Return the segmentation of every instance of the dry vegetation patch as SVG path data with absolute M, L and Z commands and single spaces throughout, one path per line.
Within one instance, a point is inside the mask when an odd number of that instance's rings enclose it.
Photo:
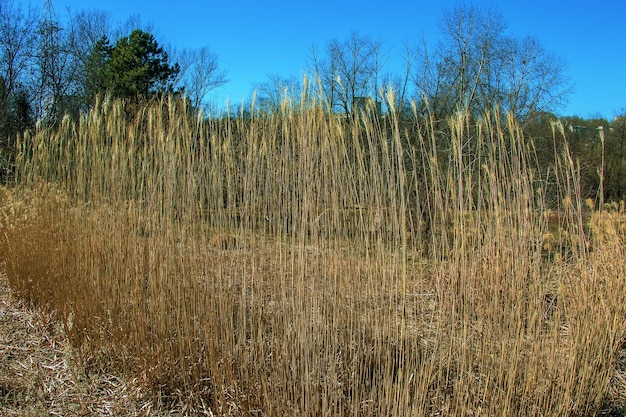
M 18 296 L 53 316 L 39 316 L 59 340 L 39 371 L 66 372 L 68 382 L 48 383 L 35 371 L 26 380 L 3 384 L 19 398 L 38 398 L 39 407 L 49 407 L 45 386 L 63 387 L 89 413 L 165 413 L 174 410 L 221 415 L 358 415 L 463 415 L 584 416 L 624 406 L 623 350 L 626 322 L 623 223 L 618 214 L 586 214 L 577 195 L 564 195 L 558 217 L 552 221 L 526 161 L 529 152 L 515 123 L 488 119 L 471 126 L 469 117 L 449 120 L 449 136 L 426 129 L 419 143 L 409 143 L 394 118 L 356 123 L 330 118 L 313 102 L 279 116 L 204 121 L 169 112 L 167 103 L 154 103 L 132 122 L 119 117 L 119 104 L 103 103 L 74 127 L 68 119 L 56 130 L 38 132 L 19 143 L 18 184 L 1 195 L 2 248 L 11 289 Z M 558 256 L 545 253 L 551 222 L 559 222 Z M 119 409 L 104 412 L 108 393 L 125 398 Z M 442 163 L 437 142 L 446 140 L 450 146 L 449 161 Z M 560 166 L 565 182 L 576 182 L 576 176 Z M 60 346 L 72 359 L 53 359 Z
M 81 358 L 71 346 L 58 321 L 52 316 L 27 305 L 24 300 L 15 297 L 9 288 L 6 276 L 3 271 L 0 275 L 0 413 L 4 416 L 30 416 L 53 415 L 73 416 L 169 415 L 182 410 L 182 404 L 169 404 L 169 408 L 154 404 L 152 395 L 137 379 L 123 375 L 108 373 L 98 366 L 90 366 L 88 358 Z

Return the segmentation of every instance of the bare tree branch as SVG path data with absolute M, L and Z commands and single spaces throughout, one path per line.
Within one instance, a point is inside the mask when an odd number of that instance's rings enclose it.
M 185 50 L 179 55 L 178 62 L 181 67 L 179 83 L 183 88 L 186 96 L 189 97 L 192 106 L 197 109 L 201 108 L 208 93 L 228 82 L 226 71 L 219 68 L 217 55 L 212 52 L 207 45 L 198 49 L 189 50 Z
M 520 119 L 531 117 L 534 113 L 553 110 L 564 102 L 572 89 L 563 71 L 565 66 L 563 60 L 544 50 L 536 39 L 528 38 L 520 40 L 506 34 L 507 24 L 499 13 L 488 9 L 478 9 L 473 7 L 459 6 L 445 13 L 439 26 L 442 33 L 442 39 L 434 53 L 430 52 L 425 43 L 416 51 L 421 59 L 421 71 L 413 77 L 421 102 L 438 118 L 460 110 L 480 114 L 495 107 L 500 107 L 503 111 L 512 113 Z

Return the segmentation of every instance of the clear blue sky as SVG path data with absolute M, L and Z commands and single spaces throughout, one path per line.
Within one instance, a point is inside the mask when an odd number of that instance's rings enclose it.
M 509 33 L 521 37 L 528 35 L 536 37 L 547 50 L 557 53 L 569 63 L 565 71 L 576 86 L 568 105 L 559 111 L 560 115 L 594 116 L 598 114 L 609 119 L 626 111 L 626 0 L 515 0 L 462 2 L 454 0 L 426 1 L 409 0 L 403 1 L 389 0 L 385 1 L 319 0 L 315 2 L 223 0 L 219 1 L 123 0 L 92 1 L 84 0 L 52 0 L 57 14 L 62 20 L 69 5 L 72 11 L 83 9 L 97 9 L 111 12 L 114 23 L 121 23 L 132 15 L 139 15 L 144 23 L 153 23 L 158 42 L 181 48 L 207 46 L 218 55 L 220 67 L 228 71 L 229 83 L 211 94 L 211 101 L 237 103 L 251 94 L 254 83 L 266 80 L 268 74 L 278 74 L 285 77 L 302 75 L 312 43 L 322 48 L 331 38 L 346 39 L 354 29 L 362 34 L 382 39 L 392 55 L 399 56 L 404 42 L 415 43 L 423 36 L 433 44 L 439 37 L 437 25 L 444 11 L 460 4 L 496 8 L 509 24 Z

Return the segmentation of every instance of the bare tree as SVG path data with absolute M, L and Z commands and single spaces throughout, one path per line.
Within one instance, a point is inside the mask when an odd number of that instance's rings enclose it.
M 111 37 L 113 32 L 110 13 L 99 10 L 82 10 L 79 12 L 69 16 L 69 30 L 73 33 L 74 39 L 74 54 L 83 65 L 87 60 L 96 43 L 104 37 Z
M 276 113 L 280 112 L 283 104 L 286 100 L 293 102 L 299 99 L 298 95 L 303 91 L 302 82 L 296 77 L 282 77 L 277 74 L 270 74 L 264 82 L 255 84 L 256 100 L 256 106 L 260 111 L 270 113 Z
M 537 112 L 550 111 L 562 103 L 572 89 L 563 73 L 564 63 L 560 58 L 545 51 L 536 39 L 528 38 L 520 40 L 506 34 L 507 24 L 499 13 L 489 9 L 480 9 L 473 7 L 459 6 L 445 13 L 439 25 L 442 39 L 434 50 L 429 50 L 425 42 L 417 51 L 421 59 L 422 66 L 414 79 L 421 102 L 438 118 L 459 110 L 480 113 L 498 106 L 504 111 L 509 111 L 519 118 L 527 118 Z
M 5 180 L 11 152 L 6 152 L 7 139 L 32 126 L 34 115 L 32 109 L 32 93 L 30 89 L 30 75 L 33 63 L 33 56 L 36 43 L 35 29 L 37 22 L 37 13 L 29 7 L 26 11 L 15 5 L 11 0 L 0 0 L 0 178 Z
M 418 57 L 416 51 L 411 48 L 407 45 L 404 45 L 401 55 L 404 64 L 404 68 L 402 74 L 385 74 L 382 79 L 380 85 L 380 90 L 383 93 L 381 98 L 387 107 L 392 109 L 396 114 L 401 115 L 409 113 L 411 109 L 409 96 L 413 71 Z M 394 100 L 393 104 L 389 101 L 389 97 L 386 94 L 393 90 Z
M 32 64 L 32 58 L 36 40 L 35 33 L 35 28 L 37 24 L 37 15 L 32 9 L 28 9 L 25 14 L 22 9 L 15 7 L 12 0 L 0 0 L 0 76 L 4 83 L 4 94 L 8 96 L 12 95 L 18 84 L 25 84 L 29 75 L 28 72 Z
M 217 55 L 211 51 L 209 47 L 205 46 L 198 49 L 184 50 L 178 56 L 178 62 L 181 68 L 178 84 L 183 88 L 185 94 L 189 99 L 192 105 L 195 109 L 199 109 L 203 106 L 205 98 L 209 92 L 227 83 L 228 81 L 226 71 L 219 68 Z
M 92 103 L 94 92 L 90 87 L 89 72 L 90 58 L 98 43 L 104 39 L 109 39 L 113 31 L 112 27 L 111 15 L 107 12 L 96 10 L 83 10 L 70 16 L 68 30 L 72 35 L 73 39 L 71 52 L 77 65 L 76 78 L 76 95 L 79 100 L 78 107 L 84 109 L 89 107 Z
M 338 89 L 338 72 L 336 64 L 333 60 L 323 58 L 316 44 L 312 45 L 308 64 L 313 77 L 319 85 L 319 89 L 323 100 L 325 100 L 331 110 L 337 105 Z
M 350 38 L 344 41 L 334 39 L 329 42 L 326 48 L 326 57 L 321 57 L 316 47 L 312 49 L 309 65 L 311 72 L 321 85 L 324 98 L 332 109 L 338 109 L 353 118 L 353 104 L 356 97 L 377 97 L 381 72 L 385 60 L 381 53 L 383 43 L 368 36 L 363 36 L 353 31 Z
M 534 115 L 553 110 L 563 105 L 573 90 L 573 87 L 562 70 L 566 67 L 566 62 L 557 55 L 547 52 L 535 38 L 528 37 L 513 44 L 511 50 L 511 55 L 508 61 L 510 65 L 506 67 L 507 87 L 505 99 L 503 107 L 521 119 L 532 119 Z
M 80 79 L 81 65 L 75 54 L 76 46 L 75 32 L 61 26 L 52 5 L 51 0 L 46 0 L 42 16 L 37 26 L 38 44 L 36 56 L 36 78 L 35 88 L 39 99 L 36 105 L 37 117 L 52 123 L 57 122 L 66 111 L 76 111 L 79 101 Z
M 482 12 L 476 8 L 459 6 L 445 13 L 439 25 L 443 37 L 433 54 L 429 52 L 425 42 L 419 52 L 424 67 L 419 75 L 417 86 L 420 95 L 435 112 L 437 116 L 460 110 L 466 111 L 476 106 L 477 98 L 482 83 L 491 76 L 498 73 L 488 71 L 494 67 L 502 52 L 501 43 L 504 39 L 503 34 L 506 25 L 501 16 L 489 10 Z
M 126 21 L 121 23 L 116 26 L 112 33 L 112 39 L 116 40 L 127 36 L 135 30 L 139 29 L 144 32 L 150 33 L 158 37 L 159 31 L 151 21 L 144 22 L 140 14 L 135 14 L 129 16 Z

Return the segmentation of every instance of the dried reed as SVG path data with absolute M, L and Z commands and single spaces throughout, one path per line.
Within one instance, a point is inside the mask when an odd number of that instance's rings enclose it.
M 159 398 L 180 395 L 209 405 L 218 415 L 520 415 L 585 415 L 600 410 L 608 400 L 625 399 L 625 390 L 611 391 L 616 358 L 626 332 L 624 230 L 621 222 L 610 239 L 602 238 L 602 228 L 589 226 L 584 204 L 576 192 L 576 165 L 565 155 L 557 155 L 561 213 L 560 257 L 548 256 L 544 239 L 550 232 L 545 199 L 537 190 L 541 175 L 532 170 L 532 148 L 515 122 L 494 114 L 477 121 L 463 114 L 444 122 L 426 119 L 407 127 L 395 113 L 381 119 L 364 116 L 354 123 L 327 114 L 312 94 L 284 104 L 280 116 L 235 116 L 208 120 L 198 117 L 173 97 L 149 104 L 129 119 L 123 102 L 103 100 L 77 122 L 66 119 L 56 130 L 40 130 L 20 141 L 16 187 L 4 191 L 2 211 L 3 251 L 12 290 L 58 315 L 71 342 L 92 364 L 143 378 Z M 596 226 L 609 220 L 594 214 Z

